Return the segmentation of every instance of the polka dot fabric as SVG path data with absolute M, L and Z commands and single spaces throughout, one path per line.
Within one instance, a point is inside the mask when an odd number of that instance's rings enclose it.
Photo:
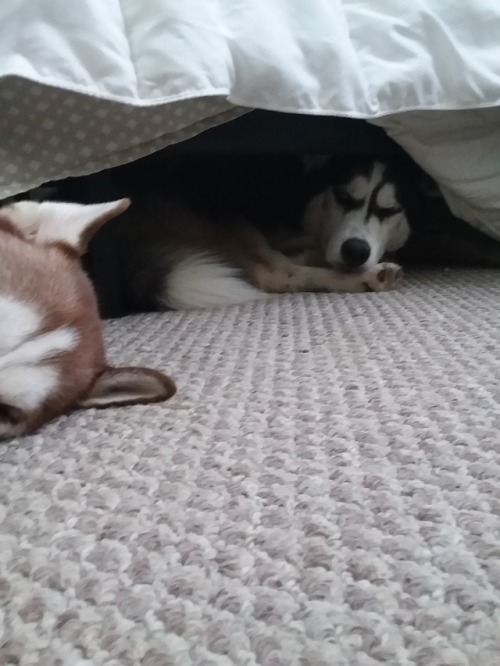
M 85 175 L 132 161 L 172 144 L 189 138 L 209 128 L 236 118 L 244 112 L 216 96 L 183 100 L 155 106 L 135 106 L 101 99 L 53 87 L 45 86 L 19 78 L 10 77 L 9 85 L 0 86 L 0 106 L 2 110 L 0 121 L 0 200 L 34 188 L 49 181 L 70 177 Z

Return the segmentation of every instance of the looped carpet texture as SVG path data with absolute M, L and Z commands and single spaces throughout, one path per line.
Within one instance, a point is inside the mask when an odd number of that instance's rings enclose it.
M 413 274 L 397 291 L 385 294 L 284 296 L 228 309 L 146 315 L 108 322 L 106 331 L 111 360 L 162 367 L 177 378 L 179 393 L 164 405 L 72 414 L 52 424 L 36 436 L 0 445 L 0 663 L 27 666 L 378 666 L 497 666 L 500 662 L 500 273 L 492 271 L 439 271 Z

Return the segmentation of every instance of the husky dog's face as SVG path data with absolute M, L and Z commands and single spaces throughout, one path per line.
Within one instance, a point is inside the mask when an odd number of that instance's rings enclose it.
M 390 176 L 386 166 L 379 162 L 373 162 L 364 168 L 350 173 L 347 179 L 340 179 L 325 189 L 311 201 L 306 216 L 316 218 L 315 224 L 321 235 L 325 250 L 325 259 L 332 267 L 351 270 L 364 270 L 375 266 L 387 252 L 393 252 L 402 247 L 408 238 L 410 232 L 406 213 L 400 200 L 396 183 Z

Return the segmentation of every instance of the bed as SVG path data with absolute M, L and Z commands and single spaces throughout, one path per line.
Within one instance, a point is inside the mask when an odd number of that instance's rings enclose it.
M 64 0 L 21 0 L 0 5 L 0 198 L 6 198 L 54 180 L 93 173 L 137 159 L 257 109 L 300 114 L 364 119 L 384 129 L 437 181 L 453 213 L 494 237 L 500 238 L 500 8 L 489 0 L 461 3 L 450 0 L 416 0 L 410 4 L 394 0 L 272 0 L 214 0 L 210 2 L 155 0 L 142 3 L 131 0 L 84 0 L 69 7 Z

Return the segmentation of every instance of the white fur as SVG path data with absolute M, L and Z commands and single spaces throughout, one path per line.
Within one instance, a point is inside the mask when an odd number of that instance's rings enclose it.
M 0 368 L 0 382 L 2 387 L 0 391 L 0 399 L 2 403 L 28 412 L 36 409 L 41 406 L 44 402 L 56 388 L 59 375 L 57 369 L 50 365 L 14 365 L 4 368 Z
M 267 294 L 254 287 L 241 278 L 237 269 L 223 263 L 216 257 L 206 254 L 198 253 L 181 258 L 174 266 L 166 278 L 163 289 L 159 296 L 159 300 L 162 305 L 176 309 L 197 308 L 210 308 L 238 304 L 258 299 L 266 298 Z
M 0 357 L 0 371 L 9 366 L 22 364 L 33 365 L 44 362 L 65 351 L 67 351 L 74 347 L 78 339 L 78 335 L 75 329 L 69 326 L 59 328 L 54 330 L 25 340 Z
M 38 244 L 46 244 L 62 242 L 76 249 L 80 248 L 82 237 L 95 222 L 101 218 L 109 218 L 126 209 L 129 204 L 129 199 L 122 199 L 116 201 L 83 206 L 79 204 L 55 202 L 38 202 L 24 201 L 15 203 L 5 208 L 3 213 L 7 214 L 12 224 L 20 230 L 27 239 L 34 241 Z
M 2 214 L 7 216 L 9 221 L 29 240 L 35 240 L 40 224 L 39 220 L 40 214 L 40 204 L 32 201 L 21 201 L 12 204 L 1 209 Z
M 395 189 L 394 185 L 391 183 L 386 183 L 379 191 L 376 198 L 377 202 L 379 206 L 388 208 L 397 205 Z
M 369 194 L 370 186 L 370 181 L 364 176 L 356 176 L 346 187 L 347 192 L 355 199 L 363 199 Z
M 42 319 L 35 309 L 6 295 L 1 295 L 0 300 L 0 401 L 8 405 L 28 411 L 38 408 L 47 398 L 56 386 L 58 379 L 58 370 L 47 362 L 59 354 L 74 348 L 78 341 L 78 334 L 73 327 L 63 327 L 37 336 Z
M 41 322 L 41 318 L 37 312 L 31 307 L 20 302 L 8 294 L 0 295 L 0 357 L 19 345 L 39 329 Z

